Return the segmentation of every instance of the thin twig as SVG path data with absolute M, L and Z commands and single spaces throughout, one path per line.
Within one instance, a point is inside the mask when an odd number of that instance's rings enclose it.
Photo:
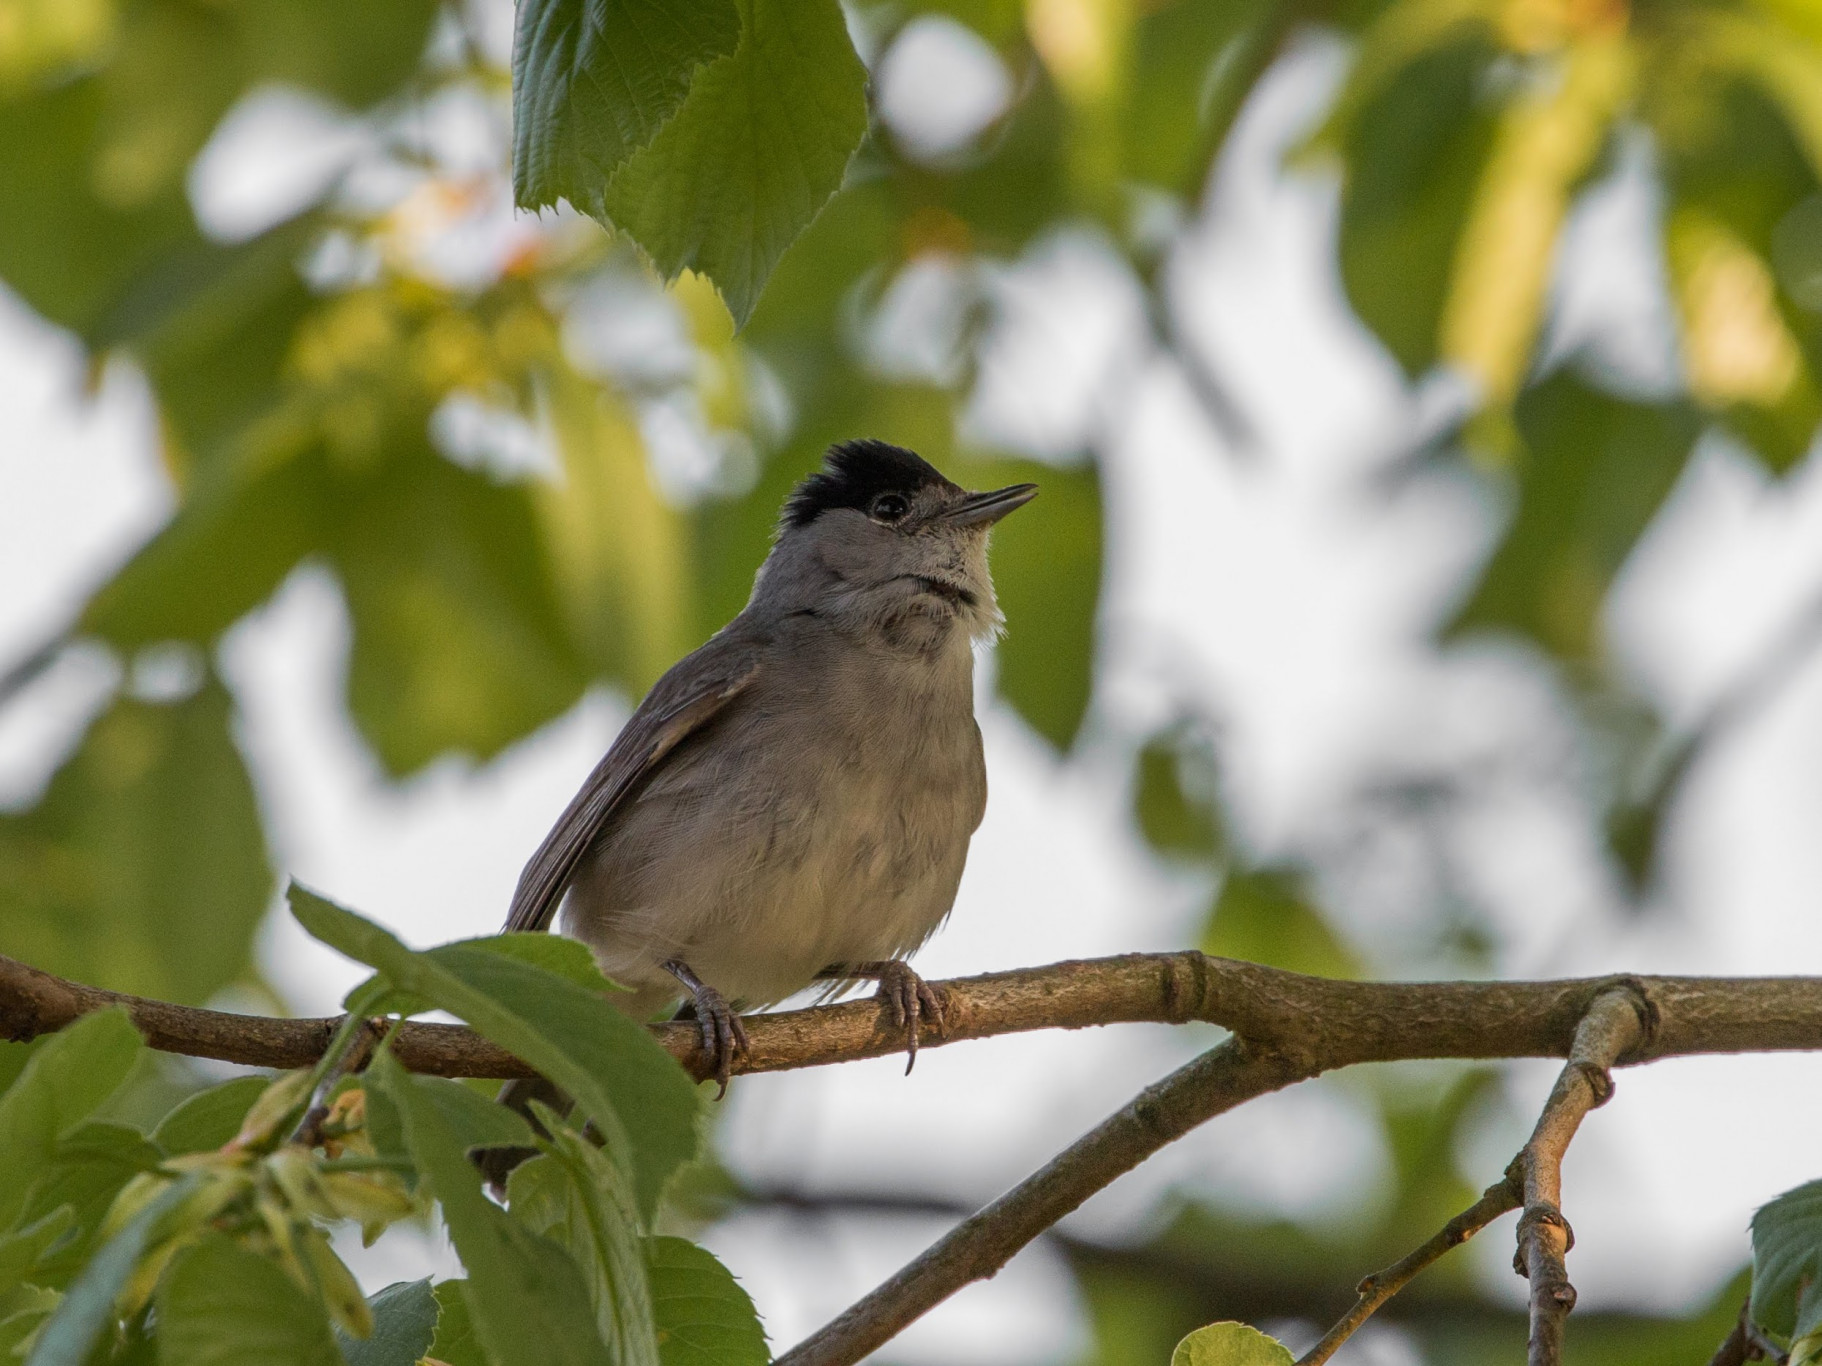
M 1642 983 L 1627 983 L 1596 997 L 1578 1026 L 1572 1048 L 1531 1136 L 1515 1163 L 1523 1184 L 1524 1205 L 1518 1227 L 1515 1269 L 1530 1280 L 1529 1366 L 1560 1366 L 1565 1319 L 1575 1305 L 1576 1293 L 1568 1278 L 1565 1259 L 1574 1235 L 1561 1210 L 1561 1165 L 1567 1149 L 1585 1115 L 1610 1099 L 1615 1087 L 1610 1070 L 1623 1056 L 1648 1039 L 1657 1024 L 1657 1009 Z
M 386 1030 L 386 1021 L 366 1018 L 351 1035 L 346 1045 L 319 1079 L 304 1113 L 288 1142 L 312 1149 L 323 1142 L 322 1127 L 329 1115 L 334 1091 L 343 1077 L 360 1073 L 366 1068 Z
M 1487 1188 L 1479 1200 L 1447 1222 L 1439 1232 L 1397 1262 L 1364 1278 L 1357 1287 L 1358 1301 L 1298 1362 L 1295 1366 L 1322 1366 L 1385 1302 L 1447 1252 L 1467 1241 L 1493 1220 L 1519 1206 L 1522 1195 L 1516 1171 L 1511 1171 L 1500 1181 Z
M 1099 1190 L 1199 1124 L 1243 1102 L 1310 1076 L 1311 1060 L 1251 1047 L 1230 1039 L 1149 1088 L 1022 1183 L 952 1229 L 933 1246 L 810 1338 L 777 1359 L 776 1366 L 849 1366 L 884 1344 L 910 1323 L 969 1283 L 992 1276 L 1015 1254 Z

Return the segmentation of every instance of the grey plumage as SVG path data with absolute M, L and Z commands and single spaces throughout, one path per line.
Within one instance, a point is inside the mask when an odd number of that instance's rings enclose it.
M 986 777 L 972 697 L 973 645 L 998 631 L 1001 621 L 987 569 L 987 535 L 993 522 L 1031 497 L 1032 486 L 969 495 L 910 452 L 862 441 L 833 448 L 823 470 L 800 485 L 785 507 L 779 533 L 743 612 L 655 685 L 523 872 L 508 920 L 509 929 L 546 929 L 561 903 L 561 930 L 589 944 L 607 974 L 633 990 L 616 1003 L 643 1017 L 683 994 L 678 980 L 701 979 L 697 1005 L 713 1010 L 715 994 L 744 1007 L 776 1003 L 841 965 L 881 967 L 915 950 L 947 918 L 986 799 Z

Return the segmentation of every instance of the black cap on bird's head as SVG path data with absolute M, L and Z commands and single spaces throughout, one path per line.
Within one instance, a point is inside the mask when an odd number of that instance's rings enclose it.
M 852 508 L 877 521 L 894 522 L 923 494 L 934 491 L 943 507 L 941 516 L 957 525 L 991 523 L 1030 499 L 1036 492 L 1036 485 L 1022 484 L 984 494 L 970 494 L 912 451 L 880 440 L 862 439 L 834 444 L 826 453 L 822 469 L 801 481 L 786 501 L 780 521 L 780 532 L 805 527 L 826 511 Z
M 914 452 L 880 440 L 862 439 L 834 444 L 826 453 L 822 469 L 801 481 L 787 500 L 781 520 L 785 529 L 805 526 L 825 511 L 846 507 L 867 513 L 879 496 L 892 492 L 908 499 L 927 488 L 936 487 L 959 495 L 962 490 Z

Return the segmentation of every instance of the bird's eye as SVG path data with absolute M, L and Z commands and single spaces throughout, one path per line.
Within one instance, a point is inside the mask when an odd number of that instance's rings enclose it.
M 903 518 L 909 511 L 909 503 L 902 495 L 895 493 L 884 493 L 875 498 L 871 506 L 870 515 L 874 520 L 885 523 L 895 522 Z

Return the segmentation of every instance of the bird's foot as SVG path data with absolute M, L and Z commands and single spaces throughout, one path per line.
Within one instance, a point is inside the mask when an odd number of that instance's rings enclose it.
M 927 1022 L 940 1038 L 946 1027 L 944 998 L 940 988 L 933 986 L 902 961 L 890 960 L 870 965 L 878 979 L 877 998 L 885 1003 L 895 1025 L 905 1031 L 907 1056 L 906 1076 L 913 1070 L 918 1050 L 921 1026 Z
M 687 1018 L 684 1012 L 692 1014 L 698 1023 L 700 1042 L 706 1071 L 718 1084 L 717 1101 L 725 1096 L 736 1057 L 750 1050 L 750 1041 L 740 1017 L 734 1013 L 720 993 L 704 982 L 684 963 L 675 959 L 663 965 L 690 991 L 691 1001 L 679 1014 L 679 1018 Z

